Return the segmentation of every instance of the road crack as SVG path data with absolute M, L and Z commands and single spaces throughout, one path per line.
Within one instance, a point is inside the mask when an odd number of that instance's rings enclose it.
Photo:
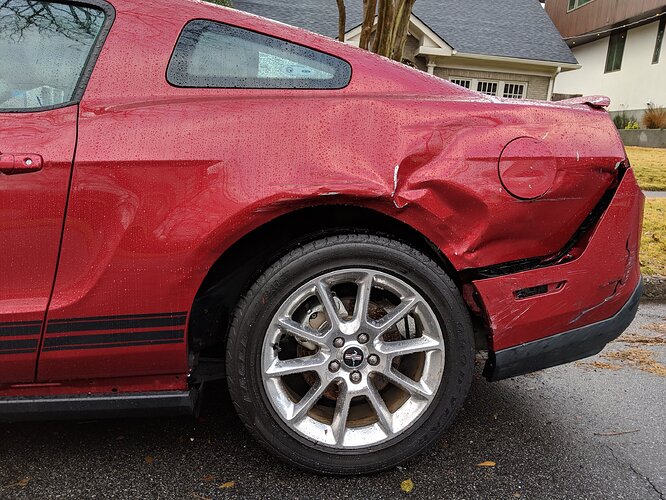
M 626 462 L 620 459 L 615 453 L 614 449 L 610 445 L 606 444 L 604 445 L 610 450 L 611 454 L 618 464 L 622 466 L 628 467 L 635 475 L 641 479 L 645 480 L 650 486 L 659 496 L 660 500 L 666 500 L 663 493 L 661 492 L 648 476 L 645 475 L 636 469 L 630 462 Z

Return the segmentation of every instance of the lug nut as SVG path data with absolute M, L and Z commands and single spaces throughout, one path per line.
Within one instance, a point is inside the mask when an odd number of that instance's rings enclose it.
M 362 378 L 361 373 L 357 371 L 353 371 L 350 375 L 350 380 L 354 383 L 356 384 L 360 382 Z
M 375 354 L 372 354 L 368 356 L 367 360 L 369 364 L 374 366 L 378 365 L 380 361 L 379 357 Z
M 339 337 L 334 339 L 333 344 L 336 348 L 340 348 L 344 346 L 345 342 L 343 338 Z
M 362 333 L 358 335 L 357 339 L 359 343 L 364 344 L 368 342 L 369 338 L 368 334 Z
M 329 370 L 332 372 L 337 372 L 340 368 L 341 365 L 340 364 L 336 359 L 329 364 Z

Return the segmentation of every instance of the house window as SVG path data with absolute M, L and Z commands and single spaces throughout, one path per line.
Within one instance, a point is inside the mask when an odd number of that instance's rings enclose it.
M 606 73 L 617 71 L 621 69 L 623 54 L 627 35 L 627 31 L 625 30 L 620 32 L 612 34 L 609 39 L 608 51 L 605 69 Z
M 476 90 L 483 93 L 494 96 L 500 95 L 505 98 L 526 98 L 527 92 L 527 82 L 501 81 L 493 81 L 481 80 L 473 78 L 466 78 L 453 76 L 449 78 L 452 83 L 468 89 Z
M 525 84 L 513 83 L 504 83 L 503 98 L 525 98 Z
M 467 89 L 470 89 L 471 84 L 471 80 L 467 79 L 463 79 L 453 78 L 450 81 L 455 84 L 463 87 Z
M 476 91 L 493 96 L 497 96 L 497 91 L 499 82 L 486 81 L 478 81 Z
M 666 25 L 666 17 L 662 17 L 660 21 L 657 34 L 656 43 L 653 56 L 652 64 L 656 64 L 659 63 L 661 49 L 663 42 Z
M 592 1 L 593 0 L 569 0 L 567 12 L 571 11 L 583 6 L 584 5 Z

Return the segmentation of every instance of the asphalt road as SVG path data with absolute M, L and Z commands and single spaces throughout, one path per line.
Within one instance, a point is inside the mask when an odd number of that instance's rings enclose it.
M 331 478 L 309 475 L 283 466 L 254 444 L 229 407 L 226 395 L 209 405 L 200 419 L 117 420 L 84 422 L 13 424 L 0 426 L 0 498 L 192 498 L 241 497 L 282 498 L 381 498 L 402 496 L 440 498 L 595 498 L 664 499 L 666 484 L 666 344 L 651 345 L 666 337 L 655 324 L 666 326 L 666 305 L 643 304 L 628 337 L 631 343 L 614 342 L 603 353 L 616 352 L 623 360 L 601 357 L 490 385 L 477 377 L 468 400 L 456 423 L 430 452 L 398 469 L 369 477 Z M 401 491 L 401 483 L 410 478 L 414 485 L 410 494 Z M 496 462 L 495 467 L 478 467 L 484 461 Z

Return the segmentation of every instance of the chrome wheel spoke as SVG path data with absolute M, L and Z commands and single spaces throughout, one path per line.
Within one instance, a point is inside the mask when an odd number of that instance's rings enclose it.
M 313 385 L 300 401 L 294 405 L 289 420 L 294 421 L 299 420 L 304 417 L 307 413 L 317 402 L 321 398 L 327 387 L 327 385 L 320 380 L 317 384 Z
M 392 421 L 393 417 L 376 387 L 371 383 L 369 383 L 367 395 L 369 401 L 375 412 L 379 422 L 379 424 L 387 435 L 389 436 L 393 434 L 393 426 Z
M 396 325 L 399 321 L 403 319 L 420 303 L 420 299 L 414 296 L 409 296 L 411 297 L 404 298 L 402 302 L 392 310 L 385 316 L 378 321 L 374 322 L 369 322 L 369 326 L 374 330 L 376 335 L 382 335 Z
M 278 325 L 283 331 L 301 339 L 311 342 L 321 347 L 326 345 L 325 335 L 320 335 L 313 331 L 306 328 L 287 317 L 282 317 L 277 320 Z
M 353 317 L 353 321 L 358 323 L 360 325 L 365 325 L 367 322 L 370 299 L 374 278 L 374 274 L 368 273 L 359 280 L 354 312 Z
M 342 382 L 340 386 L 333 417 L 331 427 L 334 439 L 337 447 L 342 447 L 347 427 L 346 426 L 350 408 L 351 399 L 346 382 Z
M 333 331 L 339 331 L 341 321 L 339 315 L 338 310 L 329 287 L 323 280 L 318 280 L 316 286 L 317 294 L 321 302 Z
M 280 377 L 312 371 L 317 371 L 325 365 L 326 361 L 326 357 L 320 354 L 316 354 L 316 355 L 285 360 L 276 359 L 272 364 L 265 372 L 268 377 Z
M 432 391 L 419 382 L 413 380 L 392 368 L 390 368 L 384 375 L 393 383 L 410 394 L 410 395 L 426 399 L 431 399 L 433 395 Z
M 401 356 L 440 349 L 442 345 L 440 341 L 424 335 L 423 336 L 411 339 L 388 342 L 381 342 L 377 347 L 377 351 L 391 358 L 397 356 Z

